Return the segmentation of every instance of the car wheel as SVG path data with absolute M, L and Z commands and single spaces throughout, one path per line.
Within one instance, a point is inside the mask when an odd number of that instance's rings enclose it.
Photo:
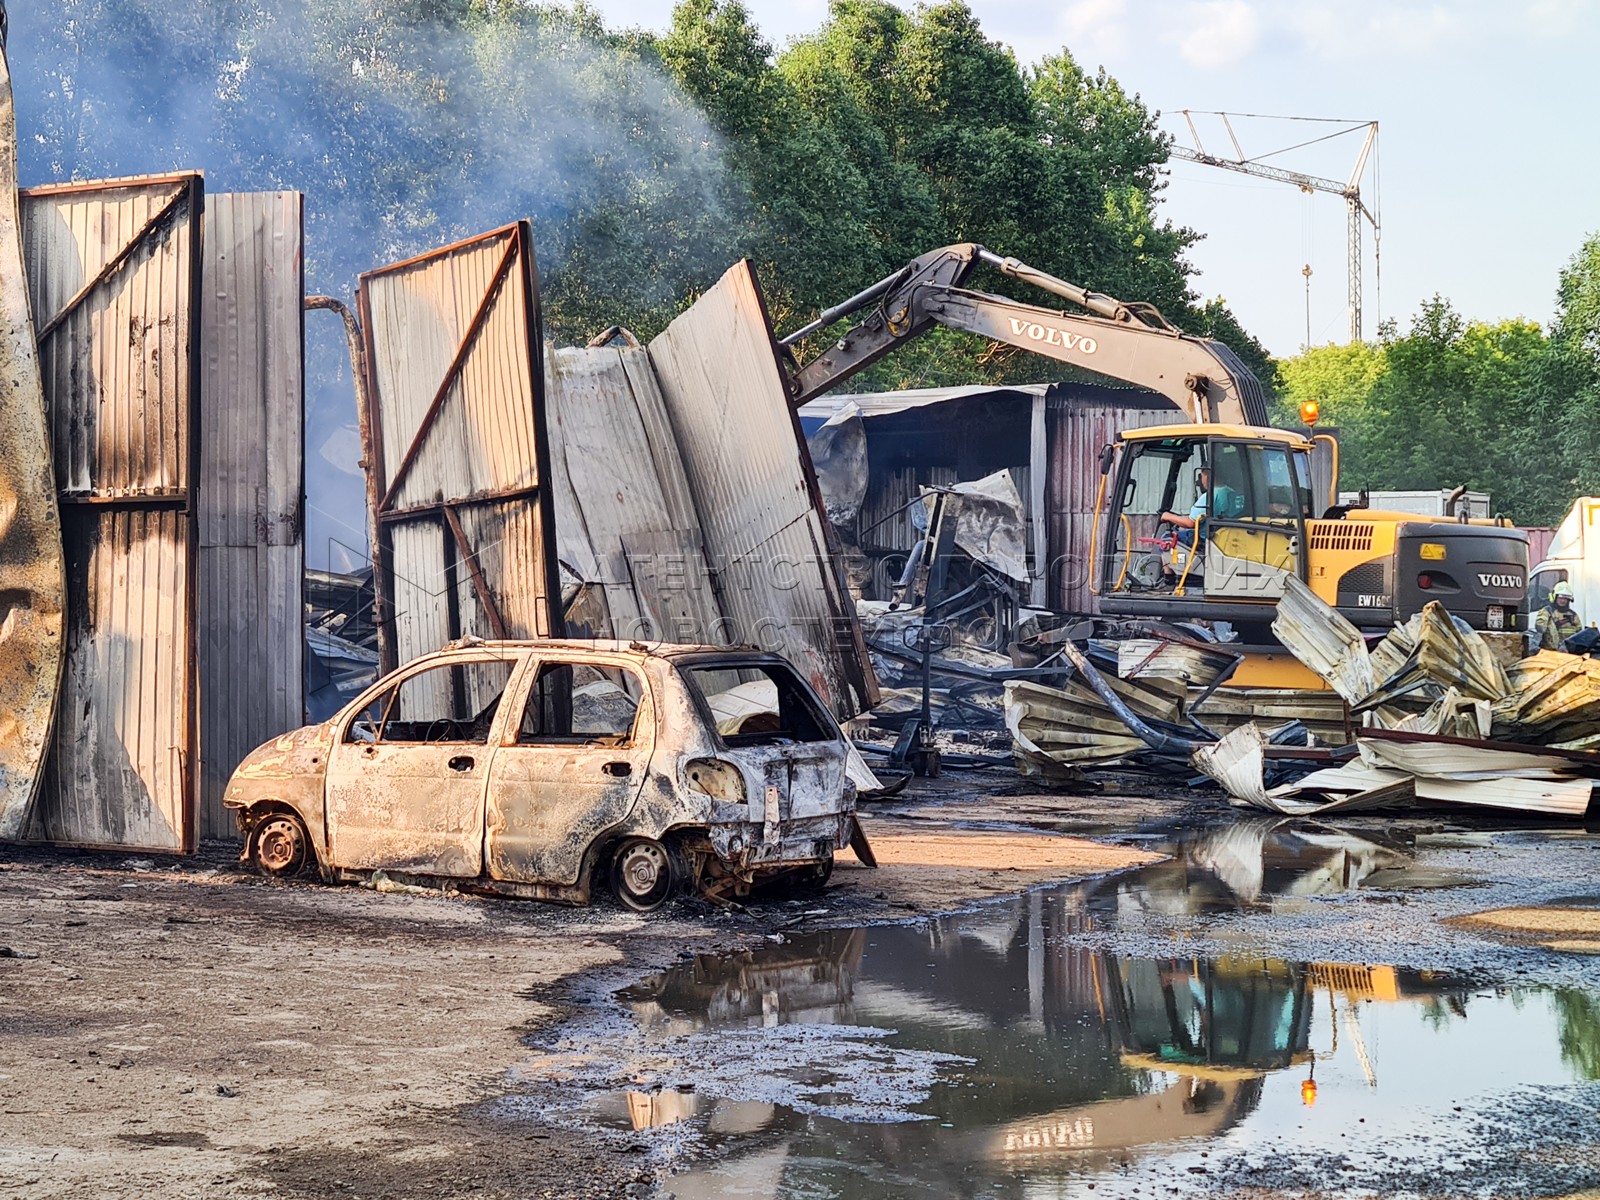
M 633 838 L 621 843 L 612 855 L 610 869 L 610 881 L 613 892 L 625 906 L 639 912 L 653 911 L 668 901 L 678 889 L 681 878 L 680 868 L 668 848 L 656 840 L 645 838 Z
M 834 867 L 834 858 L 830 855 L 826 860 L 801 869 L 797 879 L 798 886 L 804 891 L 821 891 L 830 880 Z
M 306 866 L 310 853 L 309 835 L 299 817 L 289 813 L 273 812 L 256 826 L 251 841 L 251 860 L 257 869 L 268 876 L 284 878 L 299 874 Z

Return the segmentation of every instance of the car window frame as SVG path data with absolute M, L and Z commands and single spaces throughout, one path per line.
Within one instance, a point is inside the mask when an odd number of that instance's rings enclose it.
M 523 664 L 524 673 L 519 686 L 519 698 L 515 706 L 516 719 L 503 727 L 499 747 L 516 749 L 563 748 L 600 748 L 612 750 L 630 750 L 653 744 L 655 715 L 658 710 L 653 682 L 644 664 L 621 656 L 592 655 L 553 648 L 549 650 L 532 650 Z M 635 711 L 633 723 L 626 740 L 618 742 L 581 740 L 576 736 L 566 740 L 521 741 L 521 721 L 541 671 L 547 664 L 607 668 L 631 672 L 640 684 L 640 697 Z M 646 739 L 640 736 L 641 721 L 648 709 L 651 725 Z
M 520 681 L 525 673 L 531 656 L 527 650 L 455 651 L 415 659 L 376 681 L 334 719 L 334 745 L 392 746 L 454 746 L 471 745 L 488 747 L 498 745 L 504 736 L 506 697 L 520 690 Z M 408 680 L 429 670 L 456 665 L 512 659 L 516 659 L 485 742 L 384 742 L 380 738 L 370 742 L 350 742 L 349 730 L 361 713 L 387 692 L 395 691 Z M 389 708 L 386 704 L 379 730 L 387 722 Z
M 782 657 L 763 654 L 707 654 L 703 657 L 689 656 L 670 662 L 678 686 L 684 690 L 715 747 L 726 752 L 763 748 L 759 746 L 729 744 L 722 734 L 702 688 L 688 675 L 691 669 L 708 667 L 747 668 L 754 667 L 787 669 L 810 693 L 811 699 L 825 723 L 835 734 L 834 740 L 826 742 L 794 742 L 794 746 L 849 745 L 850 741 L 837 717 L 829 706 L 794 665 Z

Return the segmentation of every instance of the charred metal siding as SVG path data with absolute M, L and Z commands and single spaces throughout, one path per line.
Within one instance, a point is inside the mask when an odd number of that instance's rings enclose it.
M 1131 390 L 1123 400 L 1111 389 L 1081 389 L 1065 384 L 1046 398 L 1045 544 L 1048 561 L 1042 565 L 1047 579 L 1047 606 L 1059 612 L 1091 614 L 1100 612 L 1098 600 L 1091 588 L 1093 566 L 1089 560 L 1096 502 L 1100 482 L 1099 457 L 1102 446 L 1115 442 L 1122 430 L 1178 422 L 1186 419 L 1170 403 Z
M 16 126 L 9 68 L 0 47 L 0 228 L 0 701 L 0 840 L 17 840 L 28 831 L 47 753 L 61 676 L 65 594 L 65 572 L 49 430 L 22 250 L 21 222 L 16 184 Z
M 705 564 L 697 516 L 670 420 L 646 351 L 633 345 L 547 349 L 552 481 L 561 560 L 596 597 L 581 598 L 568 615 L 592 636 L 711 643 L 717 638 L 721 617 Z
M 50 762 L 31 833 L 60 843 L 191 850 L 195 834 L 196 687 L 194 634 L 197 315 L 202 191 L 199 175 L 186 174 L 45 187 L 23 193 L 23 242 L 52 438 L 67 565 L 66 663 Z
M 788 400 L 762 297 L 748 262 L 741 262 L 649 344 L 649 352 L 695 502 L 711 577 L 725 621 L 726 641 L 751 643 L 782 654 L 799 668 L 842 716 L 871 706 L 877 698 L 854 606 L 845 589 L 836 548 L 795 415 Z
M 528 637 L 559 632 L 558 596 L 549 496 L 541 465 L 547 461 L 536 267 L 528 224 L 520 223 L 363 275 L 359 295 L 369 369 L 369 468 L 378 478 L 380 536 L 373 550 L 378 594 L 379 644 L 386 670 L 462 635 Z
M 220 803 L 233 768 L 255 747 L 303 723 L 303 277 L 303 197 L 297 192 L 217 194 L 207 198 L 203 260 L 201 462 L 199 496 L 199 572 L 201 708 L 201 837 L 237 837 L 235 819 Z

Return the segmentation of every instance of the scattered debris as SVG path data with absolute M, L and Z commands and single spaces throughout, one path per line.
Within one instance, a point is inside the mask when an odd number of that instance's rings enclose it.
M 1295 780 L 1275 786 L 1268 780 L 1268 740 L 1256 724 L 1241 726 L 1216 743 L 1195 750 L 1193 764 L 1243 805 L 1296 816 L 1439 805 L 1457 805 L 1582 819 L 1592 807 L 1600 763 L 1600 662 L 1548 650 L 1505 667 L 1492 641 L 1433 603 L 1369 651 L 1356 629 L 1297 581 L 1290 581 L 1273 630 L 1299 660 L 1322 676 L 1362 719 L 1349 760 L 1330 767 L 1306 762 Z

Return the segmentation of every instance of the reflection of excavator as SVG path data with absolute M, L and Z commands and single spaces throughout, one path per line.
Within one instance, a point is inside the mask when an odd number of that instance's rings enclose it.
M 823 353 L 792 369 L 788 387 L 796 405 L 822 394 L 898 347 L 937 326 L 973 333 L 1162 394 L 1186 415 L 1188 423 L 1126 431 L 1100 454 L 1101 493 L 1094 545 L 1053 547 L 1053 553 L 1086 560 L 1099 583 L 1100 608 L 1107 615 L 1160 620 L 1220 620 L 1235 623 L 1245 644 L 1271 645 L 1268 629 L 1287 579 L 1294 575 L 1359 626 L 1382 629 L 1408 619 L 1432 599 L 1480 629 L 1518 629 L 1527 576 L 1527 536 L 1503 521 L 1439 522 L 1406 514 L 1337 507 L 1337 443 L 1330 437 L 1269 428 L 1264 390 L 1240 359 L 1221 342 L 1181 333 L 1150 305 L 1115 301 L 968 242 L 924 255 L 782 339 L 787 347 L 864 308 L 871 310 Z M 962 287 L 980 264 L 1061 297 L 1088 312 L 1061 312 Z M 1252 654 L 1230 681 L 1233 686 L 1322 685 L 1306 671 Z M 1313 452 L 1330 454 L 1328 495 L 1313 496 Z M 1302 414 L 1315 424 L 1315 405 Z

